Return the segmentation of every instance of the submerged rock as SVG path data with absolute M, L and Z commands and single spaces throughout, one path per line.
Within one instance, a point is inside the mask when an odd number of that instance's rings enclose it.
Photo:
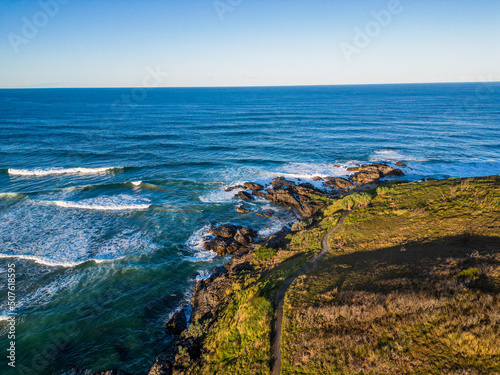
M 245 214 L 250 212 L 250 210 L 248 206 L 244 205 L 241 205 L 237 207 L 236 211 L 241 214 Z
M 241 185 L 234 185 L 236 186 L 231 186 L 226 188 L 225 190 L 226 192 L 230 192 L 234 190 L 239 190 L 237 189 L 244 190 L 245 188 L 245 187 Z
M 271 218 L 273 214 L 274 213 L 270 210 L 265 210 L 267 211 L 259 212 L 255 215 L 262 217 L 269 218 Z
M 91 372 L 88 370 L 84 370 L 78 367 L 76 367 L 64 372 L 60 375 L 131 375 L 130 373 L 120 370 L 115 369 L 102 372 L 95 373 Z

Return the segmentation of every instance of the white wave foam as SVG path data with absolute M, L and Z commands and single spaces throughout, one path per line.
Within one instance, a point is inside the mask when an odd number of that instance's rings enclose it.
M 142 183 L 142 181 L 133 181 L 132 184 L 134 186 L 140 186 Z
M 91 210 L 112 211 L 146 210 L 152 205 L 149 203 L 145 203 L 144 198 L 142 201 L 130 196 L 124 194 L 116 196 L 104 196 L 96 198 L 79 201 L 64 201 L 60 200 L 50 201 L 39 201 L 43 203 L 55 205 L 59 207 Z
M 413 161 L 424 162 L 428 160 L 421 158 L 416 158 L 411 156 L 403 155 L 397 151 L 391 150 L 378 150 L 374 151 L 374 155 L 370 156 L 370 162 L 391 161 Z
M 46 304 L 52 300 L 56 294 L 60 293 L 63 290 L 77 285 L 80 279 L 80 275 L 73 275 L 68 277 L 64 276 L 60 277 L 53 281 L 39 288 L 18 300 L 16 306 L 18 310 L 24 309 L 31 306 L 36 305 L 38 306 Z M 6 303 L 0 306 L 1 316 L 6 315 L 7 309 Z
M 120 205 L 107 205 L 91 204 L 87 204 L 80 202 L 56 201 L 43 201 L 46 203 L 54 204 L 57 206 L 67 208 L 85 209 L 90 210 L 116 211 L 131 210 L 145 210 L 147 209 L 152 205 L 148 204 L 142 204 Z
M 221 189 L 217 190 L 204 195 L 199 198 L 201 202 L 208 203 L 225 203 L 230 202 L 234 200 L 234 196 L 239 190 L 228 192 L 225 191 L 225 187 Z
M 73 262 L 67 261 L 59 261 L 50 259 L 46 259 L 36 256 L 30 255 L 26 255 L 6 254 L 0 253 L 0 259 L 12 258 L 33 261 L 35 263 L 51 267 L 56 267 L 71 268 L 89 262 L 101 263 L 110 262 L 118 260 L 125 258 L 124 257 L 120 257 L 112 259 L 91 259 L 80 261 Z
M 106 173 L 115 170 L 123 168 L 119 167 L 114 167 L 92 168 L 85 168 L 79 167 L 77 168 L 45 168 L 23 169 L 8 169 L 8 173 L 12 175 L 23 176 L 31 176 L 38 177 L 51 175 L 72 174 L 95 174 Z
M 184 257 L 183 259 L 190 262 L 209 262 L 211 261 L 219 255 L 213 251 L 200 250 L 200 251 L 196 253 L 192 256 Z
M 190 249 L 198 250 L 202 250 L 204 249 L 205 239 L 208 234 L 210 229 L 210 225 L 206 225 L 201 228 L 192 233 L 192 234 L 188 239 L 186 242 L 186 246 Z
M 201 270 L 195 278 L 196 282 L 210 278 L 211 274 L 212 273 L 208 270 Z
M 11 257 L 24 258 L 42 264 L 50 266 L 73 267 L 86 261 L 106 262 L 115 260 L 132 255 L 151 252 L 159 248 L 154 244 L 151 233 L 154 229 L 141 227 L 124 215 L 103 215 L 97 211 L 85 210 L 71 210 L 61 209 L 52 205 L 41 205 L 33 201 L 26 200 L 21 203 L 0 212 L 0 257 Z
M 274 218 L 268 222 L 265 227 L 261 228 L 258 232 L 258 236 L 262 238 L 266 238 L 269 237 L 278 232 L 285 226 L 288 224 L 288 221 L 275 219 Z
M 214 259 L 218 255 L 214 252 L 205 250 L 204 245 L 205 244 L 210 227 L 209 225 L 205 225 L 205 226 L 193 232 L 186 242 L 186 247 L 194 253 L 193 255 L 188 257 L 184 257 L 183 259 L 191 262 L 208 262 Z
M 291 163 L 284 166 L 283 168 L 270 172 L 274 177 L 281 176 L 288 178 L 306 180 L 312 180 L 316 175 L 323 178 L 329 176 L 338 177 L 348 175 L 350 174 L 344 165 L 321 164 L 309 163 Z

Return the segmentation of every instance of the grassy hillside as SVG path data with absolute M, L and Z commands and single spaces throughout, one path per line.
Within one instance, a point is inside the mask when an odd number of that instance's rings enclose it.
M 227 292 L 226 302 L 215 322 L 189 327 L 190 334 L 203 337 L 202 361 L 193 362 L 182 347 L 177 357 L 177 373 L 218 374 L 269 374 L 271 350 L 271 330 L 277 291 L 285 279 L 319 251 L 323 235 L 335 225 L 345 210 L 353 209 L 343 226 L 330 237 L 328 253 L 315 266 L 293 283 L 286 296 L 283 326 L 283 374 L 345 374 L 444 373 L 471 374 L 500 373 L 500 177 L 463 179 L 391 185 L 333 202 L 309 222 L 296 225 L 286 248 L 278 251 L 262 248 L 245 256 L 251 266 L 232 280 L 232 286 Z

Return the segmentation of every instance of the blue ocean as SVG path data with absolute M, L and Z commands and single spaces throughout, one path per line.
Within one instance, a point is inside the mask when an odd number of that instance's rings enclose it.
M 8 369 L 6 360 L 1 361 L 1 374 L 58 374 L 76 366 L 94 371 L 118 368 L 137 374 L 145 373 L 171 338 L 162 329 L 167 318 L 181 305 L 188 302 L 196 279 L 207 277 L 211 269 L 229 259 L 202 250 L 202 240 L 211 224 L 232 222 L 257 228 L 261 237 L 269 236 L 292 219 L 286 209 L 260 199 L 250 203 L 251 213 L 240 215 L 234 209 L 241 203 L 225 188 L 247 181 L 268 182 L 278 176 L 310 182 L 314 176 L 347 176 L 349 165 L 368 162 L 405 162 L 406 180 L 493 175 L 500 173 L 500 83 L 482 83 L 248 88 L 52 89 L 0 90 L 0 335 L 6 350 L 8 324 L 7 269 L 15 263 L 17 316 L 16 335 L 17 369 Z M 263 208 L 277 211 L 280 218 L 266 219 L 254 214 Z

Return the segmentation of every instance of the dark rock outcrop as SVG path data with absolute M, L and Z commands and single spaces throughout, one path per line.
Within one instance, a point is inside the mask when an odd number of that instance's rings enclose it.
M 295 182 L 287 180 L 282 177 L 277 177 L 267 187 L 266 191 L 253 191 L 254 195 L 261 197 L 274 203 L 283 204 L 290 207 L 303 217 L 310 217 L 324 205 L 314 199 L 318 197 L 326 197 L 327 195 L 322 191 L 316 188 L 312 184 L 306 183 L 302 183 L 298 185 Z
M 395 165 L 397 166 L 404 167 L 408 166 L 403 162 L 396 162 Z
M 146 375 L 171 375 L 173 372 L 173 368 L 174 368 L 173 364 L 175 361 L 175 356 L 177 348 L 173 346 L 168 347 L 164 352 L 157 357 L 155 362 Z
M 236 253 L 244 246 L 253 242 L 258 232 L 250 228 L 228 224 L 223 224 L 211 228 L 209 232 L 215 237 L 205 242 L 205 250 L 211 250 L 220 255 L 224 255 Z
M 244 253 L 234 256 L 228 264 L 218 267 L 214 270 L 209 278 L 205 280 L 201 280 L 196 284 L 191 301 L 193 310 L 191 315 L 190 324 L 196 324 L 201 323 L 216 316 L 216 312 L 223 307 L 222 303 L 227 300 L 227 295 L 226 291 L 232 287 L 232 278 L 240 272 L 252 270 L 251 260 L 251 256 L 249 252 Z M 258 245 L 251 245 L 256 247 Z
M 386 164 L 382 163 L 373 163 L 371 164 L 361 165 L 354 167 L 348 169 L 348 171 L 356 171 L 349 179 L 355 182 L 360 186 L 371 183 L 378 182 L 380 178 L 392 176 L 404 176 L 404 173 L 400 169 L 394 168 Z
M 218 312 L 222 310 L 228 303 L 227 292 L 231 287 L 233 283 L 232 279 L 237 273 L 251 270 L 253 269 L 250 262 L 249 253 L 245 252 L 232 258 L 228 264 L 215 268 L 208 279 L 198 281 L 195 287 L 191 301 L 192 311 L 189 323 L 198 327 L 202 325 L 209 329 L 210 325 L 216 320 Z M 200 360 L 203 335 L 197 337 L 189 334 L 187 329 L 175 336 L 173 340 L 157 358 L 155 362 L 148 372 L 148 375 L 172 375 L 176 369 L 176 365 L 180 362 L 184 362 L 188 363 L 195 360 Z M 179 346 L 185 349 L 185 353 L 179 353 Z
M 240 185 L 235 185 L 237 186 L 228 187 L 224 190 L 227 192 L 231 192 L 231 191 L 239 189 L 244 190 L 245 188 L 244 186 Z
M 276 249 L 280 249 L 286 246 L 290 241 L 286 238 L 289 233 L 291 232 L 289 228 L 285 227 L 276 233 L 271 236 L 265 241 L 264 245 L 271 248 Z
M 245 188 L 249 190 L 256 191 L 264 190 L 264 186 L 263 186 L 260 184 L 253 182 L 245 182 L 244 185 Z
M 209 233 L 210 233 L 217 237 L 228 238 L 233 238 L 236 233 L 240 227 L 230 224 L 221 224 L 210 228 Z
M 235 193 L 235 197 L 245 200 L 253 200 L 254 198 L 251 194 L 245 191 L 241 191 L 236 194 Z
M 170 334 L 178 335 L 179 334 L 187 328 L 187 323 L 186 312 L 185 307 L 184 307 L 177 311 L 176 311 L 165 325 L 165 331 Z
M 313 179 L 315 181 L 323 181 L 323 178 L 319 176 L 314 176 Z
M 239 229 L 235 235 L 234 240 L 241 245 L 246 245 L 253 242 L 254 238 L 255 237 L 257 233 L 253 230 L 248 228 L 242 227 L 244 228 Z
M 355 184 L 348 180 L 344 178 L 340 177 L 326 177 L 327 181 L 324 182 L 323 185 L 334 189 L 337 189 L 345 191 L 349 191 L 355 188 L 356 186 Z

